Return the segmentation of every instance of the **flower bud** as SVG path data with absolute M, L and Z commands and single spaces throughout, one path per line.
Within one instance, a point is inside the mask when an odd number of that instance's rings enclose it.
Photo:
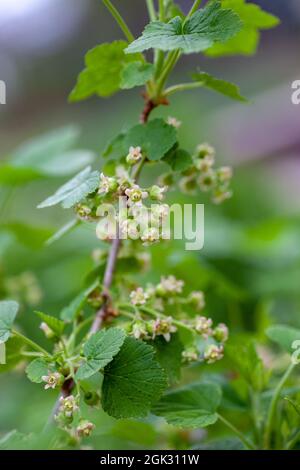
M 96 289 L 92 292 L 91 292 L 87 298 L 87 303 L 93 308 L 98 309 L 102 306 L 103 302 L 103 297 L 102 293 L 100 289 Z
M 132 326 L 132 330 L 131 332 L 135 339 L 145 339 L 149 338 L 147 327 L 146 323 L 142 321 L 136 321 Z
M 89 391 L 84 394 L 84 400 L 87 405 L 91 406 L 95 406 L 99 404 L 100 400 L 100 398 L 97 392 L 93 391 Z
M 105 195 L 116 190 L 118 187 L 118 183 L 116 179 L 117 178 L 109 177 L 105 176 L 102 172 L 100 175 L 100 182 L 99 186 L 98 193 L 102 195 Z
M 220 204 L 229 199 L 232 197 L 232 192 L 233 191 L 220 188 L 218 188 L 213 192 L 212 201 L 213 203 L 217 205 Z
M 214 156 L 210 155 L 208 155 L 203 158 L 195 160 L 195 167 L 200 171 L 203 173 L 205 173 L 209 171 L 212 167 L 214 164 L 214 160 L 215 162 Z
M 167 119 L 167 124 L 169 124 L 169 125 L 174 127 L 175 129 L 179 129 L 181 127 L 182 123 L 182 122 L 178 120 L 174 117 L 170 117 L 170 115 Z
M 217 176 L 218 180 L 222 183 L 226 183 L 230 181 L 232 179 L 233 173 L 232 168 L 228 166 L 224 166 L 217 169 Z
M 195 292 L 191 292 L 188 298 L 188 301 L 196 310 L 201 311 L 205 306 L 205 302 L 204 293 L 201 291 L 193 291 Z
M 142 158 L 142 156 L 141 147 L 130 147 L 129 152 L 126 158 L 126 162 L 130 165 L 134 165 L 139 162 Z
M 81 438 L 85 437 L 89 437 L 92 433 L 93 429 L 94 431 L 95 426 L 94 424 L 86 420 L 82 420 L 76 430 L 79 437 Z
M 228 340 L 229 332 L 228 327 L 223 323 L 221 323 L 217 325 L 217 326 L 213 331 L 213 336 L 218 342 L 223 343 L 227 341 Z
M 56 336 L 52 329 L 44 322 L 43 321 L 40 325 L 40 329 L 42 330 L 44 334 L 47 339 L 52 339 Z
M 168 190 L 168 187 L 167 186 L 161 187 L 157 185 L 154 185 L 150 188 L 149 195 L 152 200 L 161 201 L 162 201 L 164 197 L 164 193 Z
M 189 363 L 194 362 L 198 360 L 198 354 L 197 349 L 192 347 L 187 349 L 182 352 L 182 358 L 184 362 Z
M 79 218 L 83 220 L 87 220 L 90 218 L 92 210 L 88 206 L 80 204 L 79 203 L 76 207 L 76 212 Z
M 159 231 L 157 228 L 153 227 L 146 229 L 143 233 L 141 237 L 144 246 L 148 246 L 158 241 L 159 241 L 160 236 L 159 235 Z

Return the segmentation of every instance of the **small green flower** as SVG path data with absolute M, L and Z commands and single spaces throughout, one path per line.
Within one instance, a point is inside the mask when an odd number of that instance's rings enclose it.
M 231 180 L 233 175 L 233 171 L 231 167 L 227 166 L 223 166 L 223 167 L 218 168 L 216 173 L 217 175 L 218 180 L 222 183 L 227 183 Z
M 168 189 L 168 187 L 166 186 L 161 187 L 157 185 L 153 185 L 150 189 L 149 191 L 149 195 L 152 200 L 161 201 L 164 199 L 164 195 Z
M 201 291 L 195 291 L 191 292 L 188 298 L 188 302 L 198 311 L 202 311 L 205 306 L 205 302 L 204 293 Z
M 201 174 L 198 179 L 198 183 L 201 190 L 205 192 L 209 191 L 215 187 L 216 183 L 216 176 L 215 172 L 211 169 L 205 173 Z
M 158 228 L 152 227 L 151 228 L 147 228 L 143 233 L 141 237 L 144 246 L 148 246 L 154 243 L 159 241 L 160 237 Z
M 227 189 L 219 188 L 218 188 L 214 190 L 212 197 L 212 202 L 217 205 L 220 204 L 229 199 L 232 197 L 232 191 Z
M 178 280 L 172 275 L 171 275 L 167 277 L 161 277 L 161 282 L 157 285 L 156 290 L 156 294 L 161 297 L 164 297 L 169 295 L 173 295 L 180 294 L 182 291 L 184 285 L 184 281 L 180 280 Z
M 56 372 L 51 372 L 47 375 L 42 377 L 43 382 L 46 382 L 45 389 L 46 390 L 51 388 L 52 389 L 56 389 L 57 387 L 61 386 L 63 381 L 63 377 L 60 373 Z
M 136 203 L 140 202 L 144 199 L 148 197 L 148 192 L 143 190 L 137 185 L 133 185 L 132 187 L 125 190 L 125 195 L 130 199 L 128 200 L 132 203 Z
M 157 336 L 161 335 L 162 336 L 163 336 L 166 341 L 169 342 L 171 338 L 171 334 L 176 332 L 177 331 L 177 327 L 173 324 L 173 320 L 172 317 L 168 317 L 164 318 L 159 318 L 153 321 L 153 339 Z
M 130 165 L 134 165 L 139 162 L 142 158 L 142 154 L 141 147 L 137 146 L 139 147 L 131 147 L 129 148 L 129 152 L 126 158 L 126 162 Z
M 182 352 L 182 358 L 184 362 L 189 363 L 194 362 L 198 360 L 198 354 L 197 349 L 192 347 L 187 349 Z
M 204 360 L 209 364 L 213 363 L 223 358 L 224 351 L 224 347 L 221 345 L 219 346 L 211 344 L 212 345 L 207 346 L 204 353 Z
M 118 187 L 118 183 L 116 179 L 116 178 L 105 176 L 104 173 L 101 173 L 100 176 L 100 182 L 99 186 L 98 193 L 102 195 L 105 195 L 116 190 Z
M 196 149 L 196 158 L 202 159 L 208 156 L 213 157 L 215 157 L 215 149 L 211 145 L 207 143 L 203 143 L 203 144 L 198 145 Z
M 74 413 L 79 409 L 76 398 L 72 395 L 65 397 L 61 397 L 59 401 L 60 404 L 59 411 L 61 413 L 67 418 L 69 418 L 73 417 Z
M 86 420 L 82 420 L 84 421 L 81 421 L 76 430 L 77 434 L 80 438 L 87 437 L 89 437 L 92 433 L 95 428 L 95 425 L 92 423 Z
M 144 305 L 147 301 L 149 299 L 149 295 L 143 288 L 139 287 L 138 288 L 130 293 L 130 297 L 131 301 L 132 304 L 137 306 Z
M 205 339 L 212 334 L 212 328 L 211 328 L 213 323 L 211 319 L 203 316 L 199 316 L 195 318 L 195 330 L 205 338 Z
M 217 326 L 213 331 L 213 337 L 219 342 L 223 343 L 227 341 L 229 336 L 229 332 L 228 327 L 223 323 L 221 323 L 217 325 Z
M 167 119 L 167 124 L 171 125 L 172 126 L 176 129 L 179 129 L 181 127 L 182 123 L 182 122 L 178 120 L 174 117 L 169 116 Z
M 179 188 L 184 194 L 188 194 L 192 195 L 196 194 L 197 187 L 197 183 L 196 179 L 194 175 L 190 175 L 192 176 L 186 176 L 182 177 L 179 181 Z

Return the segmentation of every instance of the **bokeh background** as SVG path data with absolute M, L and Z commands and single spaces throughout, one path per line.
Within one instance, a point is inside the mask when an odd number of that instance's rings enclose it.
M 250 104 L 233 104 L 227 98 L 202 90 L 174 96 L 169 108 L 155 111 L 156 116 L 175 116 L 183 122 L 179 138 L 190 151 L 200 142 L 209 141 L 216 147 L 218 161 L 234 166 L 234 198 L 221 206 L 206 204 L 205 248 L 200 252 L 185 252 L 180 242 L 153 248 L 153 270 L 144 277 L 157 281 L 161 272 L 171 272 L 184 279 L 190 289 L 203 288 L 207 293 L 208 302 L 207 313 L 216 320 L 226 322 L 233 333 L 256 338 L 263 344 L 265 340 L 263 331 L 269 323 L 278 322 L 300 326 L 300 216 L 300 107 L 291 103 L 291 83 L 299 78 L 300 0 L 255 0 L 266 9 L 281 18 L 281 26 L 263 33 L 257 56 L 216 59 L 193 56 L 184 57 L 176 71 L 177 79 L 184 77 L 197 65 L 206 71 L 239 84 L 244 95 L 250 99 Z M 138 90 L 118 94 L 108 100 L 94 98 L 78 104 L 68 104 L 67 98 L 83 65 L 84 53 L 97 44 L 123 37 L 99 0 L 0 0 L 0 78 L 7 83 L 7 105 L 0 105 L 0 158 L 7 161 L 22 142 L 50 130 L 73 124 L 81 128 L 79 147 L 97 152 L 95 167 L 101 167 L 101 152 L 109 139 L 123 128 L 136 122 L 143 103 Z M 18 324 L 27 334 L 40 341 L 44 341 L 32 310 L 38 309 L 54 315 L 82 288 L 83 279 L 92 267 L 91 250 L 99 245 L 91 228 L 85 226 L 50 247 L 45 247 L 43 241 L 57 228 L 71 218 L 71 213 L 59 209 L 37 210 L 35 206 L 63 182 L 65 178 L 53 178 L 18 186 L 0 186 L 0 298 L 18 298 L 22 305 Z M 13 429 L 23 432 L 40 431 L 55 399 L 55 394 L 42 392 L 42 387 L 28 383 L 20 366 L 18 371 L 0 375 L 0 436 Z M 155 428 L 142 423 L 136 432 L 135 423 L 119 423 L 101 414 L 98 419 L 101 424 L 95 444 L 97 448 L 184 446 L 185 437 L 170 429 L 158 443 Z M 140 0 L 115 0 L 116 4 L 124 14 L 134 33 L 139 34 L 147 20 L 144 2 Z M 190 198 L 173 193 L 171 200 L 207 202 L 204 197 Z M 212 368 L 199 370 L 199 374 L 213 373 L 226 367 L 226 360 Z M 186 11 L 192 2 L 185 0 L 179 2 Z M 193 438 L 198 442 L 203 437 L 199 433 Z

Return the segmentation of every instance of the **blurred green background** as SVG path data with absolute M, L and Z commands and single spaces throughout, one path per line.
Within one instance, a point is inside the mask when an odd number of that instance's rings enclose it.
M 296 0 L 255 1 L 281 18 L 281 26 L 263 33 L 257 56 L 217 59 L 208 59 L 201 56 L 187 56 L 177 68 L 174 79 L 184 78 L 195 66 L 239 84 L 244 95 L 250 99 L 250 104 L 232 104 L 227 98 L 202 90 L 189 92 L 173 97 L 170 107 L 156 110 L 152 116 L 174 116 L 183 122 L 179 134 L 184 147 L 191 151 L 199 142 L 208 141 L 216 147 L 218 162 L 232 165 L 234 169 L 234 198 L 221 206 L 213 206 L 200 194 L 196 197 L 189 197 L 171 192 L 170 201 L 205 202 L 205 246 L 201 252 L 187 252 L 181 243 L 175 242 L 151 248 L 154 269 L 143 278 L 157 281 L 161 273 L 173 273 L 185 280 L 189 289 L 204 289 L 207 294 L 207 314 L 217 321 L 227 322 L 232 334 L 253 337 L 264 343 L 264 327 L 276 321 L 300 327 L 300 219 L 299 215 L 300 197 L 300 108 L 291 103 L 291 83 L 299 78 L 300 3 Z M 79 147 L 93 150 L 98 155 L 95 166 L 101 168 L 101 152 L 109 139 L 122 129 L 136 122 L 142 106 L 141 94 L 136 90 L 120 93 L 108 100 L 91 99 L 83 103 L 68 105 L 67 98 L 83 65 L 84 53 L 99 43 L 123 37 L 99 0 L 0 0 L 0 79 L 7 83 L 7 105 L 0 105 L 0 132 L 1 158 L 9 159 L 21 142 L 50 130 L 73 124 L 81 129 Z M 45 343 L 33 310 L 37 309 L 55 315 L 81 288 L 86 275 L 93 265 L 90 252 L 101 245 L 94 235 L 94 228 L 86 225 L 50 247 L 43 246 L 45 239 L 73 216 L 68 212 L 60 209 L 37 210 L 37 205 L 67 178 L 52 178 L 32 182 L 26 185 L 0 188 L 0 298 L 18 298 L 22 305 L 18 324 L 31 337 Z M 55 400 L 55 393 L 43 393 L 42 388 L 26 381 L 21 366 L 18 371 L 0 375 L 0 436 L 13 429 L 23 432 L 38 431 L 42 428 Z M 103 414 L 99 415 L 100 430 L 94 439 L 96 448 L 184 446 L 185 435 L 171 430 L 158 442 L 156 432 L 146 424 L 118 423 Z M 147 20 L 144 2 L 140 0 L 115 0 L 135 33 L 139 34 Z M 214 366 L 198 368 L 197 375 L 227 370 L 226 360 Z M 186 11 L 191 1 L 178 1 Z M 203 436 L 200 432 L 193 437 L 198 443 Z M 153 173 L 143 178 L 153 178 Z

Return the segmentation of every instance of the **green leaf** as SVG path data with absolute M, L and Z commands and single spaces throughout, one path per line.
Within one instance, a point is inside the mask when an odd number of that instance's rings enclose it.
M 177 147 L 178 146 L 174 146 L 174 148 L 169 151 L 162 160 L 166 163 L 171 167 L 174 172 L 178 172 L 184 171 L 190 167 L 193 163 L 193 161 L 191 155 L 186 151 Z
M 41 161 L 39 165 L 39 169 L 41 173 L 50 176 L 67 176 L 75 173 L 83 168 L 87 165 L 93 162 L 95 158 L 94 152 L 86 150 L 77 149 L 52 157 L 51 161 Z
M 76 85 L 69 96 L 70 102 L 75 102 L 86 99 L 94 95 L 105 97 L 112 95 L 119 90 L 121 81 L 121 73 L 125 65 L 138 60 L 139 56 L 126 56 L 124 50 L 128 44 L 124 41 L 115 41 L 111 44 L 107 43 L 99 45 L 87 52 L 85 59 L 86 68 L 79 74 Z
M 14 166 L 19 167 L 23 167 L 38 168 L 42 161 L 51 161 L 52 157 L 56 157 L 58 154 L 63 153 L 70 149 L 76 143 L 79 136 L 79 130 L 77 126 L 68 126 L 57 130 L 52 131 L 32 139 L 22 144 L 14 153 L 11 160 Z
M 17 337 L 10 337 L 5 344 L 5 364 L 0 364 L 0 373 L 4 373 L 9 371 L 15 368 L 18 364 L 24 360 L 24 356 L 21 355 L 22 350 L 25 349 L 23 340 Z
M 127 53 L 142 52 L 151 48 L 156 48 L 165 51 L 180 49 L 185 53 L 191 53 L 204 51 L 217 42 L 224 42 L 237 34 L 240 30 L 242 26 L 239 16 L 231 10 L 221 8 L 221 1 L 210 2 L 205 8 L 199 10 L 195 13 L 185 22 L 180 17 L 176 17 L 167 23 L 155 21 L 147 25 L 141 37 L 136 40 L 129 45 L 126 50 Z
M 124 147 L 125 132 L 123 132 L 118 135 L 108 143 L 102 155 L 104 158 L 117 159 L 115 160 L 120 159 L 128 154 L 128 147 L 126 150 Z
M 51 316 L 39 311 L 36 311 L 37 316 L 42 320 L 42 322 L 46 323 L 48 326 L 56 335 L 60 337 L 64 331 L 65 325 L 63 321 L 55 317 Z
M 185 16 L 181 9 L 179 5 L 178 5 L 172 0 L 165 0 L 165 8 L 166 18 L 169 20 L 177 16 L 178 16 L 183 19 L 185 18 Z
M 40 208 L 49 207 L 61 203 L 64 208 L 70 208 L 78 203 L 88 195 L 96 190 L 99 185 L 99 172 L 95 171 L 92 172 L 89 166 L 57 190 L 53 196 L 51 196 L 37 206 Z
M 19 306 L 17 302 L 9 300 L 4 301 L 0 301 L 0 342 L 6 342 L 9 338 L 11 334 L 11 330 L 19 308 Z
M 126 156 L 131 146 L 140 146 L 142 150 L 150 160 L 158 160 L 164 157 L 167 152 L 174 147 L 177 142 L 177 133 L 175 128 L 169 125 L 162 119 L 154 119 L 145 124 L 139 124 L 121 133 L 109 143 L 104 151 L 103 156 L 105 158 L 109 157 L 111 159 L 118 160 Z
M 93 161 L 95 157 L 94 153 L 86 150 L 71 149 L 77 142 L 79 135 L 79 129 L 75 126 L 70 126 L 55 130 L 34 138 L 25 143 L 18 149 L 14 153 L 10 161 L 11 168 L 15 170 L 15 174 L 16 178 L 20 177 L 22 183 L 22 177 L 26 183 L 26 176 L 27 172 L 31 171 L 27 177 L 29 181 L 38 177 L 69 175 L 78 171 Z
M 120 88 L 125 89 L 130 89 L 135 87 L 144 85 L 148 81 L 152 78 L 154 73 L 155 69 L 154 65 L 149 63 L 142 63 L 137 61 L 132 63 L 126 64 L 122 71 L 121 76 Z
M 152 406 L 160 397 L 166 386 L 166 378 L 163 370 L 155 358 L 155 351 L 153 347 L 131 337 L 127 337 L 119 353 L 113 360 L 104 370 L 104 379 L 102 389 L 102 401 L 103 409 L 111 416 L 118 418 L 142 417 L 146 415 Z
M 209 74 L 204 72 L 202 72 L 193 74 L 193 79 L 204 87 L 212 90 L 239 101 L 246 102 L 247 100 L 240 93 L 239 87 L 232 83 L 221 79 L 216 78 Z
M 258 391 L 262 391 L 265 387 L 267 383 L 269 377 L 267 372 L 264 367 L 263 361 L 258 355 L 256 351 L 255 344 L 251 342 L 247 344 L 233 345 L 226 345 L 226 354 L 234 365 L 236 370 L 244 379 L 247 383 L 251 385 L 254 389 Z
M 150 160 L 159 160 L 174 146 L 177 141 L 177 133 L 175 128 L 169 125 L 162 119 L 155 119 L 145 124 L 140 124 L 131 128 L 124 137 L 124 150 L 128 149 L 132 146 L 140 146 L 142 150 Z
M 120 420 L 116 422 L 111 432 L 113 436 L 117 437 L 123 441 L 136 443 L 144 448 L 148 448 L 154 446 L 157 441 L 158 434 L 154 426 L 149 423 L 137 421 L 127 419 L 125 420 Z
M 158 361 L 167 374 L 170 384 L 179 381 L 181 374 L 182 356 L 183 346 L 179 338 L 179 334 L 172 334 L 170 341 L 168 342 L 162 337 L 158 337 L 154 340 L 152 344 L 156 351 L 156 356 Z
M 114 357 L 119 351 L 125 339 L 125 333 L 123 330 L 116 328 L 111 328 L 107 330 L 102 330 L 91 336 L 85 344 L 83 351 L 86 361 L 77 369 L 76 378 L 79 380 L 87 379 L 111 362 Z
M 177 390 L 170 392 L 163 396 L 159 403 L 153 407 L 153 411 L 156 415 L 163 416 L 169 424 L 180 427 L 189 428 L 199 428 L 214 424 L 217 420 L 218 416 L 216 412 L 221 402 L 221 390 L 218 385 L 211 383 L 201 383 L 187 386 Z
M 41 383 L 43 382 L 42 377 L 48 375 L 49 371 L 49 364 L 41 358 L 38 358 L 34 360 L 27 366 L 26 370 L 26 374 L 28 378 L 31 382 L 37 383 Z
M 0 228 L 8 231 L 14 235 L 18 242 L 32 249 L 38 249 L 42 247 L 47 239 L 51 236 L 53 232 L 51 229 L 31 226 L 27 224 L 20 222 L 12 222 L 0 224 Z
M 27 183 L 41 178 L 42 176 L 40 172 L 31 168 L 23 167 L 15 167 L 11 165 L 7 164 L 0 166 L 0 184 L 9 186 L 11 185 L 15 186 L 18 185 L 22 185 Z
M 279 24 L 279 19 L 273 15 L 262 10 L 260 6 L 252 3 L 248 3 L 244 0 L 222 0 L 222 7 L 229 8 L 237 14 L 241 18 L 243 25 L 241 31 L 235 36 L 222 44 L 218 43 L 213 46 L 204 53 L 210 56 L 215 57 L 238 54 L 249 55 L 255 54 L 260 38 L 260 34 L 259 30 L 273 28 Z
M 60 314 L 60 318 L 64 321 L 67 322 L 71 322 L 75 320 L 82 310 L 84 306 L 88 296 L 99 284 L 99 282 L 97 278 L 89 287 L 85 289 L 76 296 L 67 306 L 63 308 Z
M 300 330 L 295 328 L 284 325 L 274 325 L 267 329 L 266 333 L 267 337 L 279 345 L 282 349 L 291 354 L 296 350 L 292 346 L 295 341 L 300 341 Z

